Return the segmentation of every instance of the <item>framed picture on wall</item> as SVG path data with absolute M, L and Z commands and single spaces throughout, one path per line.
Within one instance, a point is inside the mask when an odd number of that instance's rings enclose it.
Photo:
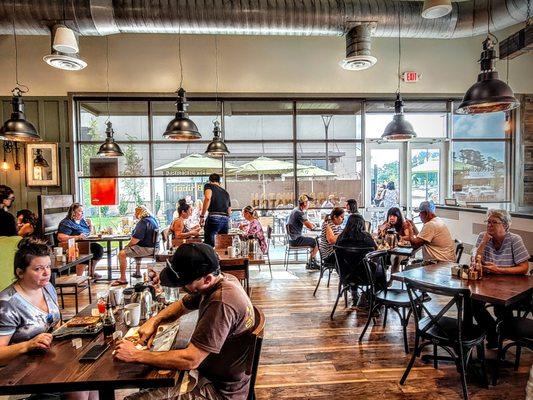
M 38 143 L 30 143 L 26 144 L 26 176 L 27 186 L 59 186 L 60 182 L 59 177 L 58 147 L 57 143 L 46 143 L 40 142 Z

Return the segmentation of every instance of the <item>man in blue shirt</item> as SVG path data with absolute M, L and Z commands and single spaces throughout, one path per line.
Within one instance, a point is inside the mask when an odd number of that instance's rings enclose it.
M 135 218 L 139 220 L 136 225 L 130 241 L 118 255 L 120 271 L 120 278 L 111 284 L 113 286 L 123 285 L 128 283 L 126 276 L 127 260 L 127 256 L 139 260 L 144 257 L 152 257 L 154 254 L 154 247 L 158 246 L 156 233 L 159 229 L 158 221 L 153 217 L 145 206 L 138 206 L 135 210 Z M 131 276 L 137 278 L 141 278 L 140 269 L 140 262 L 136 262 L 136 273 Z

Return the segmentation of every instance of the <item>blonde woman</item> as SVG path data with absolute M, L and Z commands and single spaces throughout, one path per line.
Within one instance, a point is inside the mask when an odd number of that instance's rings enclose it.
M 124 285 L 128 283 L 126 277 L 127 257 L 137 258 L 153 256 L 154 242 L 154 231 L 159 229 L 158 221 L 154 218 L 145 206 L 136 206 L 134 217 L 139 220 L 138 221 L 133 232 L 131 240 L 119 254 L 120 278 L 112 283 L 112 286 Z M 141 277 L 139 263 L 136 266 L 136 273 L 131 276 L 137 278 Z
M 252 206 L 248 205 L 249 206 L 244 207 L 242 211 L 243 217 L 248 221 L 248 225 L 241 227 L 244 229 L 246 237 L 253 237 L 257 239 L 262 253 L 265 254 L 268 250 L 268 244 L 264 235 L 263 229 L 261 224 L 259 221 L 257 212 Z

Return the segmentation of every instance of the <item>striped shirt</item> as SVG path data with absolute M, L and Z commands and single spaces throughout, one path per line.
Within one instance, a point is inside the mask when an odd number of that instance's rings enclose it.
M 524 244 L 522 238 L 518 235 L 507 231 L 499 251 L 495 249 L 493 239 L 489 240 L 484 250 L 482 258 L 484 262 L 490 262 L 499 267 L 511 267 L 521 263 L 529 259 L 529 254 Z M 479 247 L 485 233 L 483 232 L 479 234 L 475 247 Z
M 332 254 L 334 250 L 333 245 L 328 242 L 326 235 L 326 227 L 330 226 L 335 236 L 339 235 L 343 229 L 341 225 L 336 225 L 330 220 L 323 222 L 320 236 L 319 245 L 320 255 L 322 259 L 324 259 Z

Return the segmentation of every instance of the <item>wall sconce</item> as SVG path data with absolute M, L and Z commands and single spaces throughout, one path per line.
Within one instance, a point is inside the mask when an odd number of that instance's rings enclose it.
M 20 170 L 20 166 L 18 158 L 19 150 L 18 142 L 3 140 L 3 146 L 4 156 L 3 161 L 1 165 L 1 169 L 6 172 L 9 168 L 9 164 L 7 162 L 7 154 L 12 153 L 13 160 L 14 162 L 14 166 L 15 170 Z

